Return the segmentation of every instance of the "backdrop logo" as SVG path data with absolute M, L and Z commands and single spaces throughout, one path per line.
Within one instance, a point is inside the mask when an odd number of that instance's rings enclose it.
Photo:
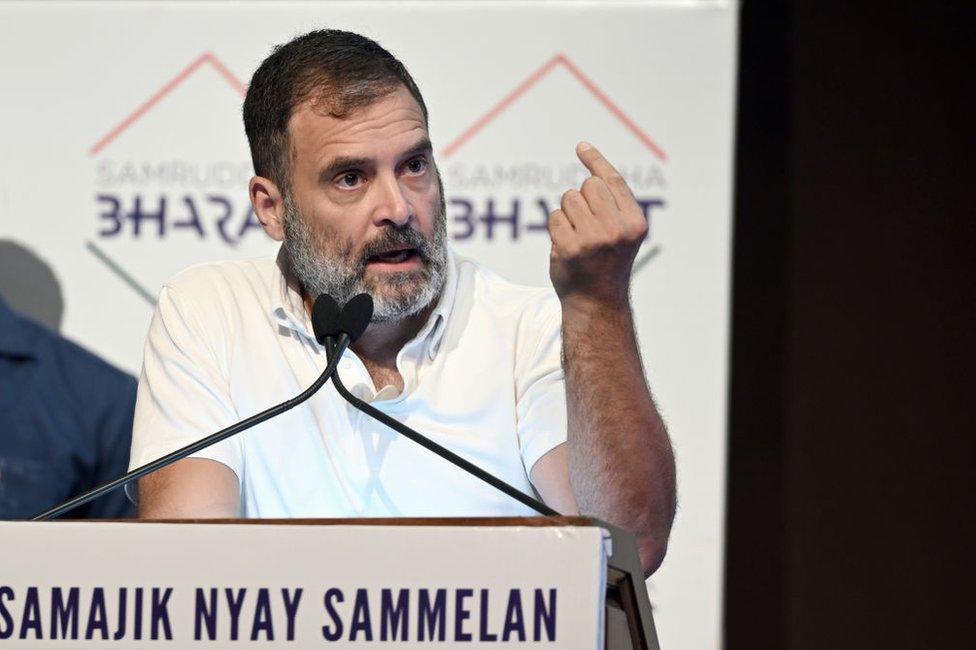
M 207 260 L 220 255 L 211 245 L 235 247 L 245 242 L 264 242 L 264 238 L 248 236 L 261 229 L 245 192 L 252 170 L 237 115 L 246 87 L 213 53 L 203 53 L 88 148 L 94 163 L 94 212 L 96 236 L 100 242 L 179 243 L 182 249 L 193 242 L 210 245 L 199 254 Z M 456 243 L 512 244 L 547 241 L 547 219 L 565 190 L 579 186 L 589 173 L 565 149 L 566 141 L 579 136 L 575 125 L 557 146 L 541 137 L 551 124 L 543 125 L 522 141 L 517 158 L 511 154 L 513 137 L 487 138 L 488 130 L 498 131 L 515 105 L 525 114 L 528 94 L 556 70 L 564 70 L 588 98 L 596 99 L 603 120 L 610 115 L 610 128 L 620 128 L 639 144 L 639 155 L 614 163 L 632 188 L 649 224 L 666 209 L 664 167 L 668 155 L 564 54 L 557 54 L 529 75 L 494 106 L 437 153 L 447 188 L 449 235 Z M 153 303 L 152 294 L 93 241 L 87 242 L 88 249 L 148 301 Z M 214 107 L 225 100 L 226 89 L 213 97 L 213 81 L 232 91 L 233 113 Z M 637 271 L 655 256 L 661 247 L 647 244 L 635 263 Z M 565 97 L 556 98 L 564 112 L 562 126 L 569 124 L 574 110 Z M 214 157 L 213 152 L 242 152 L 238 155 Z M 497 148 L 471 145 L 477 139 L 479 145 L 495 143 Z
M 115 158 L 100 154 L 203 66 L 210 65 L 231 88 L 242 96 L 247 88 L 215 55 L 205 52 L 88 149 L 90 157 L 99 157 L 96 164 L 96 199 L 99 237 L 165 237 L 183 232 L 199 238 L 216 237 L 233 246 L 251 230 L 261 228 L 247 202 L 234 201 L 252 174 L 249 161 Z M 648 220 L 665 207 L 663 165 L 668 155 L 564 55 L 559 53 L 534 72 L 440 152 L 450 194 L 452 237 L 459 242 L 473 237 L 518 239 L 524 235 L 546 231 L 546 220 L 562 192 L 571 187 L 578 187 L 586 176 L 585 170 L 572 161 L 561 164 L 533 161 L 493 163 L 455 161 L 455 154 L 559 66 L 566 70 L 653 155 L 647 164 L 621 164 L 619 171 L 628 180 Z
M 562 193 L 571 188 L 578 188 L 589 174 L 584 167 L 570 158 L 567 151 L 545 156 L 547 160 L 515 159 L 487 162 L 479 158 L 468 161 L 456 155 L 474 139 L 485 134 L 491 125 L 558 68 L 564 70 L 621 126 L 651 155 L 640 161 L 613 161 L 630 186 L 649 223 L 666 207 L 664 192 L 666 184 L 664 169 L 668 155 L 564 54 L 557 54 L 527 77 L 486 113 L 452 141 L 439 153 L 449 195 L 449 216 L 454 240 L 516 241 L 522 238 L 547 233 L 548 214 L 557 207 Z M 556 114 L 547 124 L 539 124 L 532 140 L 540 140 L 556 119 L 568 124 L 573 117 L 573 105 L 566 106 L 567 98 L 551 103 Z M 649 258 L 646 253 L 639 262 L 644 264 Z M 658 249 L 652 246 L 651 255 Z
M 235 92 L 235 104 L 247 89 L 216 56 L 205 52 L 157 91 L 146 101 L 89 148 L 89 156 L 95 158 L 95 205 L 98 236 L 103 239 L 131 238 L 143 241 L 185 237 L 194 240 L 217 240 L 235 246 L 253 230 L 260 230 L 244 190 L 251 175 L 251 163 L 246 160 L 211 159 L 210 149 L 225 150 L 223 141 L 207 143 L 192 142 L 195 136 L 184 129 L 188 121 L 181 117 L 176 129 L 167 129 L 177 136 L 165 139 L 146 156 L 146 145 L 120 150 L 120 138 L 198 72 L 209 67 Z M 196 148 L 198 154 L 188 153 Z

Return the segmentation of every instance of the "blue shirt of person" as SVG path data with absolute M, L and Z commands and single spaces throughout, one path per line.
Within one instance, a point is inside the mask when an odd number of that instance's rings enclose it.
M 59 503 L 119 476 L 127 470 L 136 390 L 135 379 L 73 343 L 13 311 L 0 298 L 0 519 L 28 519 Z M 134 508 L 121 489 L 117 489 L 64 515 L 75 518 L 123 518 L 134 515 Z

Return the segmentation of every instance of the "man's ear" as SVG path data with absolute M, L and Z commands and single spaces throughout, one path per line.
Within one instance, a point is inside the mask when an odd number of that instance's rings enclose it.
M 282 241 L 284 237 L 283 221 L 285 209 L 281 192 L 275 183 L 266 177 L 254 176 L 249 180 L 249 196 L 255 213 L 265 232 L 273 239 L 277 241 Z

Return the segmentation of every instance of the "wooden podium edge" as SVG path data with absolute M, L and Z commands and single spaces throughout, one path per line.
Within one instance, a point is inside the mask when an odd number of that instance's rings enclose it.
M 371 526 L 407 525 L 418 526 L 519 526 L 540 527 L 605 525 L 600 521 L 587 517 L 577 516 L 539 516 L 537 517 L 449 517 L 355 518 L 265 518 L 261 519 L 249 518 L 233 518 L 215 519 L 211 518 L 173 519 L 93 519 L 83 520 L 87 523 L 181 524 L 185 523 L 200 524 L 284 525 Z M 77 522 L 82 520 L 58 519 L 52 522 Z

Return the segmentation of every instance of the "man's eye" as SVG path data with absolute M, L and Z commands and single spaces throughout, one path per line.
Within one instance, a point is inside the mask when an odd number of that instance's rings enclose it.
M 355 187 L 361 182 L 361 175 L 356 172 L 349 172 L 340 176 L 338 180 L 340 187 L 350 188 Z
M 423 172 L 427 169 L 427 163 L 426 159 L 422 158 L 418 158 L 411 160 L 407 163 L 406 168 L 410 173 L 415 174 L 419 174 Z

